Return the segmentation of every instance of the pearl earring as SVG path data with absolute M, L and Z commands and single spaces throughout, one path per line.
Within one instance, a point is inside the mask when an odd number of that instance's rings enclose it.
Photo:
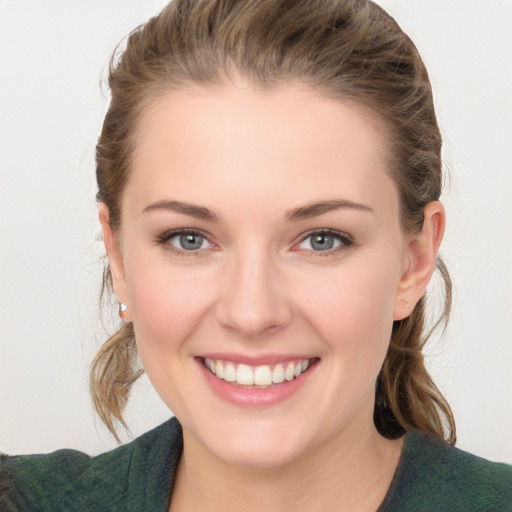
M 119 317 L 124 321 L 125 321 L 124 317 L 124 313 L 127 311 L 128 307 L 123 303 L 119 303 Z

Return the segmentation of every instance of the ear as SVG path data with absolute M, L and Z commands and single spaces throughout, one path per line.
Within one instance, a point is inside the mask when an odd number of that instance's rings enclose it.
M 107 256 L 109 260 L 111 274 L 115 294 L 120 302 L 128 306 L 128 297 L 125 274 L 121 250 L 120 250 L 118 238 L 115 233 L 110 223 L 110 216 L 108 206 L 104 203 L 100 202 L 98 208 L 99 219 L 101 224 L 103 239 Z M 123 315 L 124 321 L 132 321 L 126 317 L 129 316 L 129 308 Z
M 424 220 L 422 230 L 413 236 L 406 247 L 405 262 L 406 269 L 400 280 L 395 300 L 393 320 L 401 320 L 409 316 L 425 291 L 435 268 L 438 252 L 444 233 L 446 216 L 443 205 L 438 201 L 434 201 L 427 204 L 424 210 Z

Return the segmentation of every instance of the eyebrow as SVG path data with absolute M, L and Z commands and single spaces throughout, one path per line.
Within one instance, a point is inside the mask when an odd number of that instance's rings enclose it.
M 314 203 L 286 211 L 286 219 L 290 222 L 316 217 L 328 212 L 342 208 L 347 208 L 375 213 L 369 206 L 345 200 L 338 199 Z M 219 218 L 214 212 L 207 208 L 184 202 L 172 200 L 163 200 L 152 204 L 144 208 L 143 213 L 161 210 L 179 213 L 193 217 L 202 220 L 213 222 L 218 222 Z
M 142 213 L 161 210 L 175 212 L 190 216 L 198 219 L 213 222 L 218 222 L 219 219 L 216 214 L 206 207 L 199 206 L 184 202 L 178 201 L 159 201 L 150 205 L 145 208 Z
M 288 211 L 286 215 L 288 221 L 296 221 L 310 218 L 318 216 L 328 212 L 342 208 L 347 208 L 374 213 L 373 209 L 365 205 L 345 200 L 330 200 L 321 202 L 314 203 Z

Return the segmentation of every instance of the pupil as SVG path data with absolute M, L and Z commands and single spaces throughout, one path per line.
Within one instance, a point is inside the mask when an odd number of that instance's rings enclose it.
M 327 250 L 332 248 L 334 244 L 334 240 L 332 236 L 328 235 L 315 235 L 313 238 L 312 242 L 312 246 L 314 249 L 321 250 Z
M 203 241 L 203 237 L 193 234 L 187 234 L 185 235 L 181 235 L 180 240 L 181 245 L 184 249 L 191 250 L 198 250 L 201 246 Z

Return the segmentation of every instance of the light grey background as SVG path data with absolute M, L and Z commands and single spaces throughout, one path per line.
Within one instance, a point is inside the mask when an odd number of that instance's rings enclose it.
M 97 260 L 102 253 L 94 197 L 94 148 L 108 100 L 99 87 L 100 77 L 105 77 L 108 57 L 122 37 L 165 5 L 165 0 L 0 0 L 0 449 L 10 453 L 47 452 L 67 446 L 94 454 L 116 445 L 92 412 L 87 385 L 88 364 L 104 336 L 96 305 L 101 273 Z M 445 165 L 451 176 L 445 199 L 449 218 L 444 251 L 456 285 L 452 323 L 445 339 L 435 341 L 428 347 L 428 366 L 456 412 L 460 447 L 491 459 L 512 462 L 512 143 L 512 1 L 506 0 L 381 0 L 419 47 L 429 68 L 445 144 Z M 170 414 L 144 378 L 136 387 L 126 415 L 134 436 L 166 419 Z

